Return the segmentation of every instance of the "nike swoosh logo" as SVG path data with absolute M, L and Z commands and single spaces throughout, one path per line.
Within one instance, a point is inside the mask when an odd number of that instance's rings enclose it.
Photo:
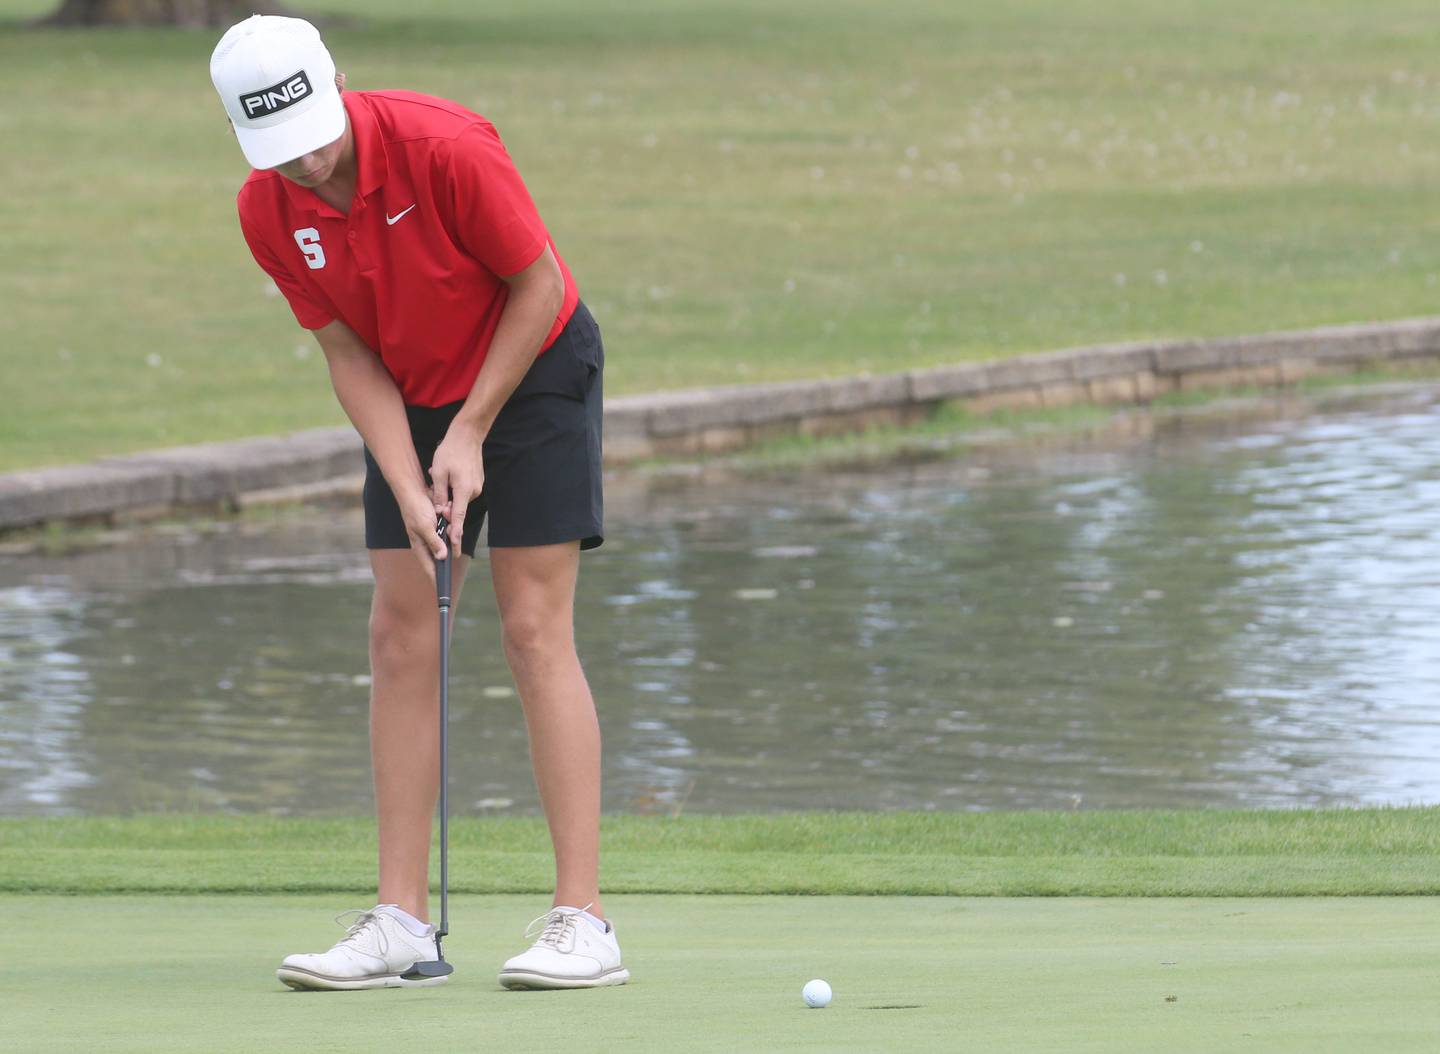
M 410 211 L 416 207 L 417 203 L 410 206 L 404 210 L 392 217 L 387 212 L 386 221 L 388 225 L 393 225 L 406 215 Z

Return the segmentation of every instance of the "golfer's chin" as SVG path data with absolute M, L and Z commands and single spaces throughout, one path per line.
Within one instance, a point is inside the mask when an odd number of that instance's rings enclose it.
M 320 185 L 330 179 L 335 167 L 334 160 L 328 160 L 317 152 L 275 166 L 273 170 L 288 180 L 302 187 L 312 188 Z
M 307 188 L 313 188 L 321 185 L 329 179 L 330 170 L 325 168 L 292 174 L 283 168 L 279 170 L 281 175 L 300 186 Z

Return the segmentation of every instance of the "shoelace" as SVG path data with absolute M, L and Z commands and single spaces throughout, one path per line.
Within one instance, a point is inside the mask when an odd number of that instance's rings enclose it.
M 547 946 L 562 952 L 573 949 L 576 922 L 577 916 L 589 909 L 593 902 L 579 909 L 571 908 L 556 908 L 533 920 L 527 927 L 524 935 L 526 939 L 537 937 L 534 946 Z M 568 942 L 569 947 L 561 947 Z
M 357 944 L 371 925 L 375 923 L 375 930 L 379 938 L 379 950 L 382 957 L 388 953 L 389 942 L 383 927 L 378 925 L 379 919 L 377 914 L 374 910 L 352 909 L 335 917 L 336 924 L 346 926 L 345 922 L 341 921 L 346 915 L 355 914 L 360 915 L 353 924 L 348 925 L 346 935 L 338 944 Z

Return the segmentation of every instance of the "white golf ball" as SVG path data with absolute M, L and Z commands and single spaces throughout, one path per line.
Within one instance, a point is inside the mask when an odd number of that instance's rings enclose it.
M 832 998 L 832 990 L 830 985 L 822 979 L 812 979 L 803 986 L 802 997 L 806 1005 L 811 1008 L 822 1008 L 828 1006 Z

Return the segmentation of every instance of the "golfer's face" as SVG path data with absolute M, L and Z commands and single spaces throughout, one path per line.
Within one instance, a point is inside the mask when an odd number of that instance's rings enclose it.
M 311 188 L 321 185 L 330 179 L 340 158 L 345 138 L 343 134 L 340 138 L 323 147 L 277 166 L 273 169 L 284 177 L 304 187 Z

